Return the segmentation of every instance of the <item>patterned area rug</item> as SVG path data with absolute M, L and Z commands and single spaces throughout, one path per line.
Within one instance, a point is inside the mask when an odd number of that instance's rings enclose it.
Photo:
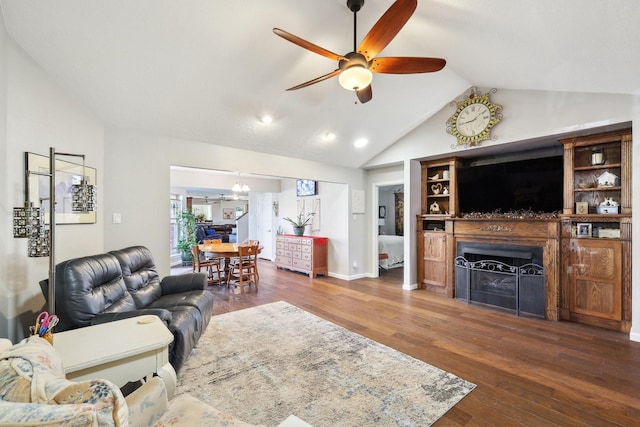
M 189 393 L 222 411 L 250 423 L 276 426 L 292 413 L 314 426 L 425 426 L 433 423 L 475 388 L 474 384 L 320 318 L 285 302 L 277 302 L 256 307 L 214 316 L 198 345 L 178 375 L 177 394 Z

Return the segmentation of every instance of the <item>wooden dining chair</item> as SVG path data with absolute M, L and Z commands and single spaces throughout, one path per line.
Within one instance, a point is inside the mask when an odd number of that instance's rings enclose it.
M 242 244 L 238 246 L 238 262 L 232 266 L 231 275 L 230 279 L 227 283 L 228 287 L 232 281 L 242 291 L 245 285 L 250 285 L 252 282 L 255 286 L 256 290 L 258 290 L 259 284 L 259 279 L 257 271 L 257 261 L 258 245 L 250 245 Z
M 195 272 L 202 272 L 203 269 L 206 270 L 208 278 L 209 283 L 220 283 L 222 279 L 220 269 L 220 261 L 217 259 L 207 259 L 202 251 L 200 250 L 198 245 L 191 245 L 192 261 L 192 270 Z
M 243 240 L 242 245 L 248 245 L 259 246 L 259 240 L 250 240 L 248 239 L 244 241 Z M 234 267 L 239 264 L 240 260 L 240 257 L 235 257 L 230 259 L 230 264 L 233 268 Z M 241 244 L 237 245 L 240 246 L 240 245 Z

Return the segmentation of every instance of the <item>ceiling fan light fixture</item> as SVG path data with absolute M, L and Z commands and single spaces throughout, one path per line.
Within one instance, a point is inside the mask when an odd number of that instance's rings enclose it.
M 339 76 L 340 85 L 347 90 L 356 91 L 363 89 L 370 85 L 372 80 L 373 74 L 369 69 L 359 64 L 356 64 L 342 71 Z

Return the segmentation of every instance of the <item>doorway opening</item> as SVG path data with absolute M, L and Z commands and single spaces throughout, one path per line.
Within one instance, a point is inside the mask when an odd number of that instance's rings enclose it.
M 377 231 L 375 235 L 378 263 L 378 277 L 403 286 L 404 279 L 404 186 L 402 182 L 385 184 L 377 185 L 378 212 L 377 225 Z

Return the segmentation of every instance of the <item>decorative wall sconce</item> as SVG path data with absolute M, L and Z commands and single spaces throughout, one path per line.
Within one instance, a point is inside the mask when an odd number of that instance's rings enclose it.
M 96 211 L 96 187 L 88 184 L 85 173 L 85 156 L 80 154 L 58 153 L 51 146 L 49 156 L 49 169 L 47 173 L 25 169 L 25 202 L 23 207 L 13 207 L 13 220 L 14 238 L 28 238 L 28 257 L 49 257 L 48 312 L 55 313 L 55 240 L 56 214 L 55 210 L 56 202 L 56 156 L 82 157 L 82 176 L 80 180 L 80 184 L 72 185 L 72 211 L 77 212 Z M 40 199 L 41 205 L 44 200 L 49 200 L 49 208 L 48 225 L 43 210 L 40 206 L 36 207 L 29 199 L 28 183 L 30 175 L 35 175 L 47 177 L 49 181 L 49 198 Z

